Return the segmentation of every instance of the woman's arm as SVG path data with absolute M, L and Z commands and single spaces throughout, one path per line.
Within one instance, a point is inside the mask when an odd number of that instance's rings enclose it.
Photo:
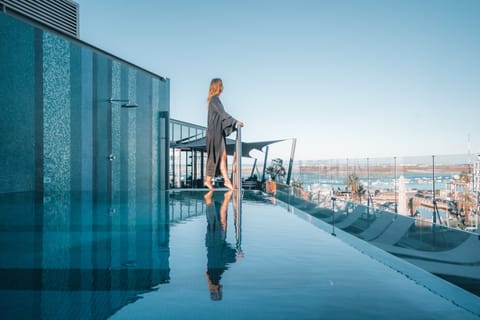
M 225 110 L 218 96 L 213 96 L 210 102 L 210 108 L 212 108 L 211 112 L 212 111 L 218 114 L 221 123 L 222 129 L 226 136 L 230 135 L 236 128 L 238 121 L 234 118 L 228 113 Z

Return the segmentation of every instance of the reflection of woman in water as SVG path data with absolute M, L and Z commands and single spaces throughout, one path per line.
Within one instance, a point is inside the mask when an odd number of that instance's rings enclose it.
M 222 286 L 220 282 L 222 274 L 228 269 L 227 265 L 236 261 L 236 251 L 226 240 L 227 216 L 227 207 L 233 191 L 228 191 L 224 194 L 224 198 L 221 205 L 212 200 L 213 189 L 205 195 L 206 206 L 207 228 L 205 244 L 207 249 L 207 267 L 206 276 L 208 283 L 211 300 L 222 300 Z

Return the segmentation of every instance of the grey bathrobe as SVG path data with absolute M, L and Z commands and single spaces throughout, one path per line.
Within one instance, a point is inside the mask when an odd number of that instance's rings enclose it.
M 220 161 L 223 151 L 226 150 L 226 137 L 230 135 L 236 128 L 235 127 L 237 120 L 235 119 L 225 111 L 223 106 L 218 96 L 212 96 L 208 108 L 208 120 L 206 138 L 206 150 L 207 154 L 206 175 L 212 177 L 214 177 L 220 174 Z

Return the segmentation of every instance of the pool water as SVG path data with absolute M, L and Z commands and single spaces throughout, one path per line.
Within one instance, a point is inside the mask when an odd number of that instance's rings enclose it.
M 0 228 L 0 304 L 3 319 L 204 319 L 218 318 L 239 319 L 361 319 L 384 318 L 407 319 L 478 319 L 480 315 L 480 301 L 478 297 L 343 232 L 279 201 L 255 192 L 246 192 L 240 206 L 235 194 L 217 191 L 205 198 L 206 191 L 200 190 L 162 193 L 155 197 L 104 196 L 86 193 L 53 195 L 39 199 L 35 195 L 25 194 L 0 198 L 2 213 Z

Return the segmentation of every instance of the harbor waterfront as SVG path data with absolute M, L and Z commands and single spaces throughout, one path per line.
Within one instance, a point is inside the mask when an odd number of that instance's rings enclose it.
M 436 156 L 370 159 L 344 159 L 309 161 L 297 161 L 294 166 L 293 175 L 295 183 L 304 193 L 304 197 L 318 203 L 328 201 L 333 194 L 339 199 L 367 205 L 373 208 L 389 210 L 397 213 L 431 221 L 437 216 L 440 223 L 475 232 L 478 228 L 479 212 L 479 191 L 476 186 L 480 178 L 478 173 L 474 170 L 478 165 L 480 158 L 467 155 L 456 155 Z

